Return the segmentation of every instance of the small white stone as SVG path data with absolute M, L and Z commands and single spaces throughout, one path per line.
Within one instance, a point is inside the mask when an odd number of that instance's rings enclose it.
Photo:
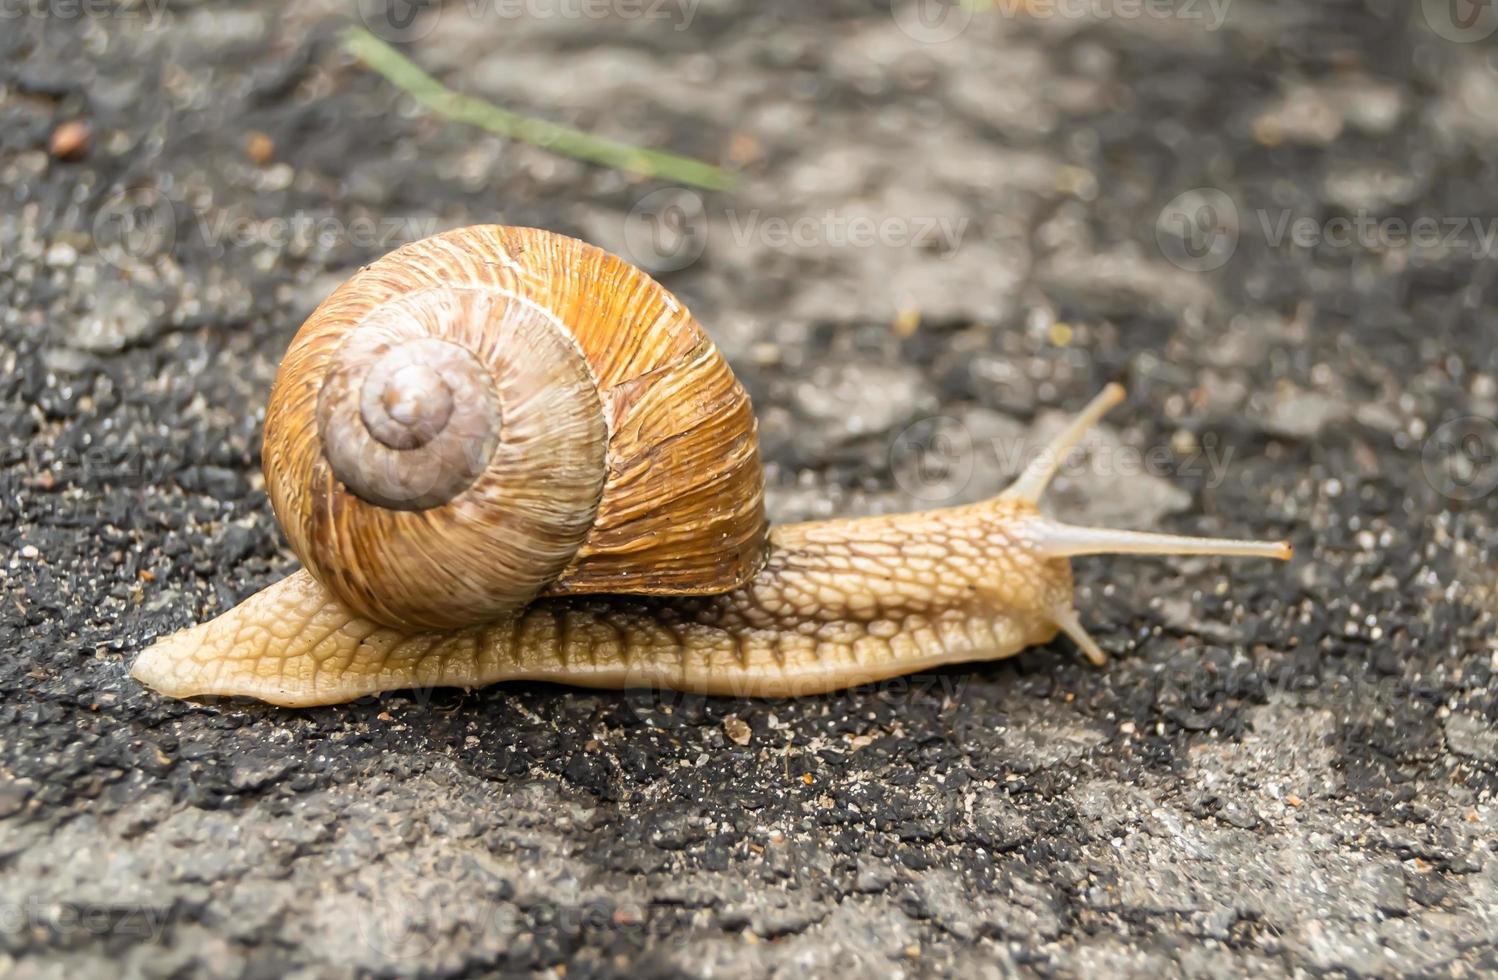
M 46 254 L 46 264 L 55 268 L 69 268 L 76 264 L 78 257 L 77 250 L 65 242 L 60 242 L 53 245 Z

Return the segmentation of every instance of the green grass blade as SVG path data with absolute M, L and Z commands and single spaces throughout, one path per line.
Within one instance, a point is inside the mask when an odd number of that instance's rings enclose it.
M 712 190 L 729 190 L 737 183 L 734 173 L 698 160 L 596 136 L 574 128 L 504 109 L 487 101 L 450 90 L 388 44 L 362 28 L 349 28 L 342 39 L 346 50 L 383 77 L 443 118 L 477 126 L 493 133 L 582 160 L 641 175 Z

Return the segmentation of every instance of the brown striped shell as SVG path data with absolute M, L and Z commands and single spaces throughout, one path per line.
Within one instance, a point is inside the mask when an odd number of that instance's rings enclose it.
M 359 272 L 324 301 L 300 329 L 281 364 L 267 412 L 263 464 L 271 504 L 300 560 L 346 604 L 367 617 L 398 627 L 451 628 L 491 620 L 543 593 L 709 594 L 728 591 L 750 579 L 763 559 L 766 530 L 755 420 L 746 392 L 691 315 L 666 289 L 621 259 L 578 240 L 537 229 L 479 225 L 446 233 L 401 248 Z

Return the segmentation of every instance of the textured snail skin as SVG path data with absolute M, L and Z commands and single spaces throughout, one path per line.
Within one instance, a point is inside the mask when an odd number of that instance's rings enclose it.
M 771 529 L 761 569 L 748 583 L 721 595 L 692 597 L 558 597 L 541 599 L 486 624 L 448 631 L 407 631 L 380 625 L 349 610 L 306 571 L 299 571 L 208 623 L 175 634 L 146 649 L 134 666 L 133 677 L 163 693 L 176 696 L 244 695 L 287 706 L 327 705 L 386 690 L 443 686 L 473 687 L 515 678 L 608 688 L 660 687 L 720 695 L 783 697 L 819 693 L 950 663 L 1003 658 L 1066 633 L 1096 665 L 1107 657 L 1083 628 L 1074 607 L 1071 556 L 1094 554 L 1211 555 L 1291 559 L 1288 542 L 1236 541 L 1065 526 L 1040 515 L 1037 504 L 1063 460 L 1091 426 L 1124 397 L 1122 387 L 1110 384 L 1002 496 L 978 504 L 910 514 L 806 523 Z
M 170 696 L 245 695 L 286 706 L 327 705 L 390 689 L 442 686 L 476 687 L 503 680 L 526 679 L 608 688 L 659 687 L 718 695 L 791 696 L 824 692 L 948 663 L 1006 657 L 1030 645 L 1052 641 L 1072 604 L 1072 576 L 1067 560 L 1043 557 L 1027 539 L 1027 526 L 1047 526 L 1030 504 L 999 499 L 971 506 L 919 513 L 782 526 L 771 530 L 768 559 L 752 582 L 723 596 L 542 599 L 493 623 L 454 631 L 402 632 L 352 614 L 306 572 L 301 570 L 216 619 L 168 638 L 142 654 L 132 673 L 144 683 Z

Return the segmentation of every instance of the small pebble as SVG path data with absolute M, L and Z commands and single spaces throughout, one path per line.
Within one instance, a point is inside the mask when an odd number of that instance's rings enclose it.
M 91 129 L 87 123 L 76 120 L 61 123 L 53 132 L 49 141 L 49 151 L 55 159 L 63 161 L 76 161 L 86 157 L 90 149 Z
M 275 144 L 271 137 L 261 131 L 251 131 L 246 134 L 244 144 L 246 154 L 255 165 L 263 167 L 270 163 L 274 156 Z
M 744 746 L 750 743 L 752 736 L 752 730 L 746 722 L 736 716 L 729 716 L 724 721 L 724 729 L 728 738 L 737 745 Z
M 920 328 L 922 320 L 920 310 L 912 308 L 901 309 L 896 315 L 893 325 L 896 335 L 902 338 L 908 338 L 917 333 Z
M 53 268 L 70 268 L 75 265 L 78 259 L 78 251 L 71 245 L 63 242 L 59 242 L 51 246 L 46 254 L 46 263 Z

